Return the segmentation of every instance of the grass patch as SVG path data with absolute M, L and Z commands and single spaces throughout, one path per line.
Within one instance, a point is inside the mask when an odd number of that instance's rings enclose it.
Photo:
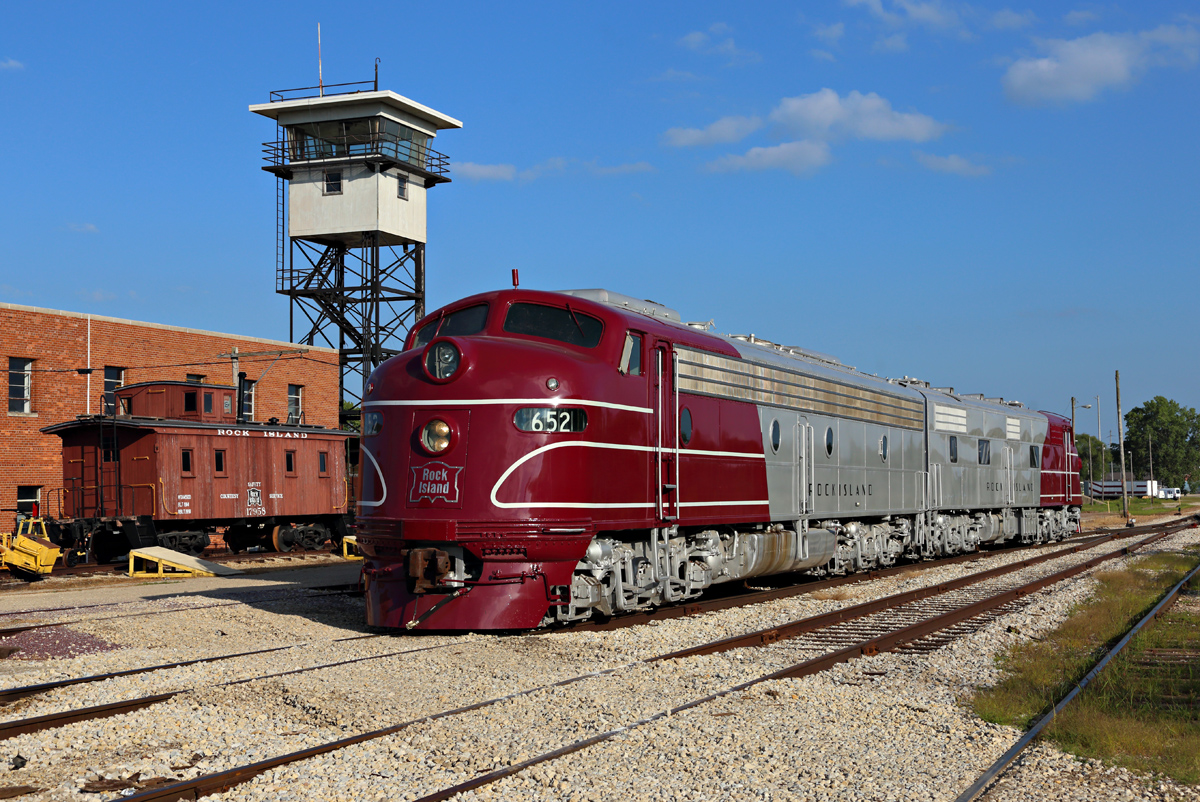
M 1171 500 L 1152 498 L 1129 497 L 1129 504 L 1130 513 L 1134 516 L 1144 516 L 1167 515 L 1173 513 L 1178 513 L 1181 505 L 1179 500 Z M 1119 515 L 1121 511 L 1121 498 L 1108 501 L 1102 501 L 1085 504 L 1081 508 L 1084 513 L 1105 513 Z M 1195 500 L 1189 496 L 1182 505 L 1185 511 L 1195 507 Z
M 1098 758 L 1141 771 L 1158 771 L 1186 783 L 1200 783 L 1200 662 L 1176 662 L 1180 652 L 1200 652 L 1200 605 L 1178 604 L 1174 610 L 1147 628 L 1042 733 L 1066 751 L 1083 757 Z M 987 721 L 1025 728 L 1054 706 L 1116 641 L 1198 562 L 1200 552 L 1150 554 L 1123 570 L 1098 573 L 1096 594 L 1072 612 L 1070 618 L 1041 641 L 1017 645 L 999 658 L 1007 676 L 994 687 L 981 691 L 972 702 L 977 713 Z

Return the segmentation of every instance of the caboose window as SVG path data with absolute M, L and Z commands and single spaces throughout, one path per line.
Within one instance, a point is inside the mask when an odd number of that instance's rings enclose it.
M 979 465 L 990 465 L 990 441 L 981 439 L 978 444 Z
M 192 474 L 192 449 L 182 449 L 181 454 L 181 472 L 184 474 Z
M 214 469 L 216 474 L 224 474 L 226 469 L 225 466 L 225 458 L 226 454 L 225 450 L 214 450 Z
M 213 409 L 213 393 L 204 393 L 203 411 L 206 413 L 212 413 Z
M 295 451 L 285 451 L 285 469 L 287 474 L 295 474 Z
M 452 312 L 429 322 L 419 330 L 414 341 L 414 347 L 422 347 L 430 342 L 436 336 L 467 336 L 477 334 L 483 330 L 486 323 L 489 308 L 487 304 L 480 304 Z
M 1029 463 L 1030 467 L 1035 469 L 1039 467 L 1039 453 L 1037 445 L 1031 445 L 1029 448 Z
M 319 467 L 319 474 L 324 475 L 328 474 L 327 465 L 327 452 L 322 451 L 318 453 Z
M 184 412 L 197 412 L 197 392 L 184 392 Z
M 603 324 L 599 319 L 568 307 L 562 308 L 530 303 L 514 303 L 509 309 L 504 321 L 503 330 L 510 333 L 540 337 L 589 348 L 593 348 L 598 345 L 603 331 Z

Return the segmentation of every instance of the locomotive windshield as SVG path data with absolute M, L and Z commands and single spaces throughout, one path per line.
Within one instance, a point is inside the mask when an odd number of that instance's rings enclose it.
M 509 309 L 504 322 L 503 330 L 510 333 L 541 337 L 593 349 L 599 344 L 604 326 L 599 319 L 576 310 L 530 303 L 514 303 Z
M 452 312 L 429 322 L 419 330 L 414 341 L 413 347 L 422 347 L 432 340 L 436 336 L 465 336 L 477 334 L 484 329 L 489 308 L 487 304 L 480 304 Z

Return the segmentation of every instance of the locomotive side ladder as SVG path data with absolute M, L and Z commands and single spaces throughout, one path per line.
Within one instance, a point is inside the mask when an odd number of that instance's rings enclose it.
M 679 519 L 679 445 L 678 422 L 679 405 L 678 390 L 678 366 L 669 342 L 660 340 L 655 343 L 655 413 L 656 423 L 655 460 L 656 510 L 659 521 L 671 526 Z

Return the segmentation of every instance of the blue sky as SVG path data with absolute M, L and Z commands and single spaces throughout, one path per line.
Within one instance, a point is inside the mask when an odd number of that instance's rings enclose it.
M 474 292 L 503 287 L 517 266 L 524 286 L 547 289 L 601 286 L 675 306 L 687 320 L 714 320 L 716 328 L 825 351 L 871 373 L 906 375 L 1069 413 L 1069 398 L 1100 395 L 1106 430 L 1114 426 L 1113 371 L 1120 368 L 1126 409 L 1158 393 L 1200 407 L 1200 376 L 1190 358 L 1198 286 L 1200 151 L 1196 146 L 1200 9 L 1186 2 L 961 3 L 950 0 L 850 0 L 829 3 L 389 4 L 332 7 L 325 3 L 97 5 L 9 2 L 0 9 L 0 129 L 6 190 L 0 197 L 0 300 L 287 339 L 287 300 L 273 293 L 274 183 L 260 168 L 260 143 L 274 136 L 272 124 L 246 110 L 276 89 L 316 83 L 316 23 L 322 23 L 325 80 L 368 80 L 379 57 L 381 85 L 464 121 L 434 144 L 453 161 L 453 183 L 431 190 L 429 217 L 429 309 Z M 1095 427 L 1094 410 L 1080 414 L 1083 432 Z

